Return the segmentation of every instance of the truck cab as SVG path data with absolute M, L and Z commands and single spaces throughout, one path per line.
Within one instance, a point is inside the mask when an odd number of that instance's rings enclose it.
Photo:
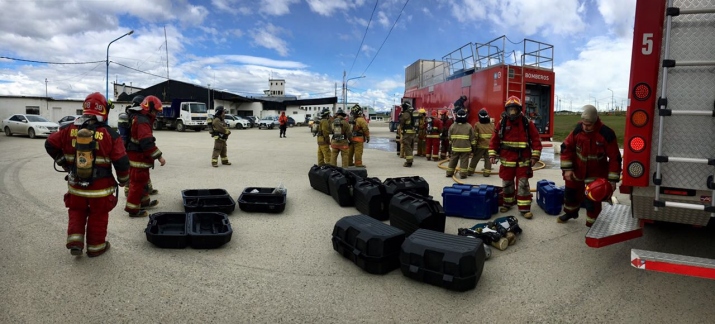
M 173 99 L 170 107 L 165 107 L 162 112 L 158 114 L 153 127 L 156 131 L 164 128 L 175 129 L 180 132 L 184 132 L 188 128 L 198 132 L 206 127 L 208 112 L 206 104 L 202 102 L 191 101 L 182 99 Z

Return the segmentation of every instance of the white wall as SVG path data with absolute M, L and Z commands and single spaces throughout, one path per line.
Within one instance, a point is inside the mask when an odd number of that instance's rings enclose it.
M 56 122 L 61 118 L 68 115 L 76 115 L 78 110 L 81 113 L 83 101 L 75 100 L 46 100 L 42 97 L 0 97 L 0 120 L 5 119 L 15 114 L 27 114 L 27 107 L 38 107 L 40 115 L 51 121 Z

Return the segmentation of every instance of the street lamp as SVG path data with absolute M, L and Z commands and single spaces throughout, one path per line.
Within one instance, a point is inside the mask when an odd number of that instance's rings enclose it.
M 615 111 L 614 100 L 614 94 L 613 90 L 612 90 L 609 88 L 606 89 L 612 92 L 612 96 L 611 109 Z
M 108 91 L 108 77 L 109 61 L 108 57 L 109 53 L 109 48 L 112 43 L 126 36 L 133 34 L 134 30 L 132 30 L 127 33 L 115 39 L 109 43 L 107 47 L 106 64 L 106 99 L 109 100 Z
M 363 76 L 356 77 L 347 79 L 345 83 L 345 88 L 343 101 L 344 105 L 343 111 L 345 112 L 347 108 L 346 109 L 347 93 L 348 83 L 349 81 L 355 79 L 363 78 L 367 77 L 363 75 Z

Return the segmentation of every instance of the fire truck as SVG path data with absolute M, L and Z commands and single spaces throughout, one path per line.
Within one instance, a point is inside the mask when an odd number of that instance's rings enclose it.
M 478 110 L 485 108 L 497 122 L 504 109 L 504 103 L 509 96 L 517 96 L 522 100 L 525 115 L 533 121 L 544 140 L 550 140 L 553 135 L 554 101 L 554 93 L 555 75 L 553 69 L 553 45 L 527 39 L 515 44 L 504 35 L 485 43 L 469 43 L 443 56 L 441 60 L 418 60 L 405 69 L 405 90 L 402 102 L 409 102 L 417 109 L 423 108 L 430 113 L 434 110 L 447 110 L 451 112 L 455 102 L 463 95 L 467 97 L 468 120 L 472 125 L 478 121 Z
M 670 0 L 638 0 L 636 6 L 627 113 L 623 160 L 623 177 L 620 192 L 630 195 L 631 205 L 604 205 L 604 210 L 586 235 L 586 245 L 596 248 L 643 236 L 644 223 L 661 222 L 688 224 L 697 227 L 706 226 L 715 214 L 715 185 L 713 178 L 715 171 L 715 59 L 715 3 L 711 0 L 674 1 Z M 645 250 L 631 249 L 631 265 L 641 269 L 715 279 L 715 260 Z
M 399 125 L 399 116 L 401 113 L 401 106 L 396 105 L 394 106 L 393 106 L 390 112 L 389 128 L 390 132 L 395 132 L 397 129 Z

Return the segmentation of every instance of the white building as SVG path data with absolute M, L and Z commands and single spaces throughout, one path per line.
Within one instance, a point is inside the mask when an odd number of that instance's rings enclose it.
M 83 100 L 64 100 L 47 97 L 21 96 L 0 96 L 0 120 L 3 120 L 15 114 L 34 114 L 42 116 L 51 121 L 58 122 L 63 116 L 82 114 Z

